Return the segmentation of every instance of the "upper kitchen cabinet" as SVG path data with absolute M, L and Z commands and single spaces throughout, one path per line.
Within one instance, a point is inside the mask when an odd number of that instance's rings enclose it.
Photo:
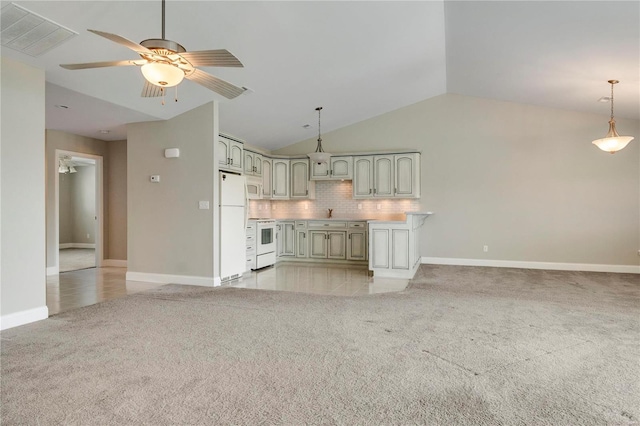
M 245 175 L 262 177 L 263 171 L 262 172 L 263 159 L 262 155 L 245 149 L 244 154 L 244 171 Z
M 272 184 L 271 199 L 289 199 L 289 191 L 290 177 L 289 173 L 290 169 L 290 160 L 280 159 L 272 159 L 272 179 L 271 186 Z
M 292 159 L 290 162 L 290 167 L 291 171 L 290 175 L 291 179 L 291 186 L 290 199 L 311 199 L 315 198 L 315 183 L 309 181 L 309 159 Z
M 221 170 L 234 171 L 242 173 L 243 169 L 243 143 L 222 135 L 219 135 L 218 151 L 219 163 L 219 167 Z
M 373 176 L 374 172 L 373 161 L 374 156 L 356 156 L 353 161 L 354 165 L 353 180 L 353 198 L 373 198 Z
M 272 172 L 272 160 L 267 158 L 262 158 L 262 182 L 263 198 L 268 199 L 272 198 L 272 181 L 273 177 Z
M 406 154 L 363 156 L 354 156 L 353 198 L 420 198 L 420 153 L 408 153 Z
M 311 173 L 310 180 L 351 180 L 353 175 L 353 156 L 336 156 L 331 158 L 329 163 L 317 163 L 315 162 L 311 163 Z

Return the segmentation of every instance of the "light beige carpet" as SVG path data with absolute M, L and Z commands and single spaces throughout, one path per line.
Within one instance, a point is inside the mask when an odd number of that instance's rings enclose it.
M 640 418 L 639 277 L 635 275 L 557 272 L 467 267 L 424 266 L 405 292 L 361 297 L 337 297 L 229 288 L 216 289 L 171 285 L 61 314 L 40 322 L 1 332 L 1 424 L 115 424 L 119 425 L 208 424 L 378 424 L 569 425 L 637 424 Z

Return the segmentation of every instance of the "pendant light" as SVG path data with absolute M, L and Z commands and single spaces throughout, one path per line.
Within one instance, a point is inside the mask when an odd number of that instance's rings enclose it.
M 320 111 L 322 110 L 322 106 L 315 109 L 318 113 L 319 118 L 318 121 L 318 135 L 316 151 L 312 153 L 307 154 L 311 161 L 319 164 L 324 163 L 328 163 L 332 154 L 323 151 L 322 144 L 320 124 Z
M 630 141 L 634 139 L 632 136 L 620 136 L 617 132 L 615 127 L 614 112 L 614 102 L 613 89 L 614 85 L 620 82 L 617 80 L 610 80 L 607 82 L 611 84 L 611 95 L 610 99 L 611 105 L 611 114 L 609 124 L 609 130 L 606 136 L 603 138 L 595 140 L 592 143 L 602 150 L 612 154 L 624 148 Z

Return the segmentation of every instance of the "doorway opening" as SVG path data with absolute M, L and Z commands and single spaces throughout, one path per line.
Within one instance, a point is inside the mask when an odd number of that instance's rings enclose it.
M 56 150 L 56 226 L 57 268 L 59 273 L 101 266 L 102 250 L 102 157 L 93 155 L 66 151 Z

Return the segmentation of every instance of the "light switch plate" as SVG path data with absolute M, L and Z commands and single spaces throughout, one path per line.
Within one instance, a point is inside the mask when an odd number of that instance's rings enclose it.
M 210 208 L 209 205 L 209 201 L 199 201 L 199 209 L 205 209 L 205 210 Z

